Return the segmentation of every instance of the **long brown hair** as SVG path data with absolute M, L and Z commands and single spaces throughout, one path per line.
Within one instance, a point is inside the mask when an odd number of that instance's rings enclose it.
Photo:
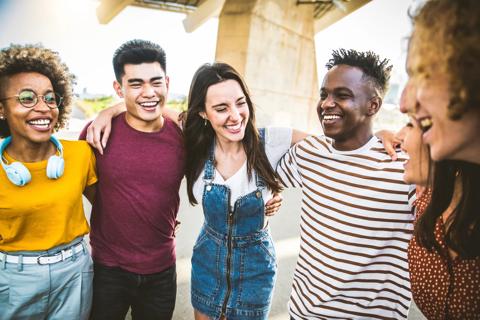
M 184 136 L 186 152 L 186 168 L 187 190 L 190 203 L 194 205 L 198 203 L 193 194 L 193 186 L 200 174 L 209 155 L 209 149 L 214 142 L 215 132 L 209 123 L 205 124 L 204 119 L 200 117 L 199 113 L 205 110 L 205 105 L 208 87 L 227 80 L 234 80 L 240 85 L 245 96 L 249 111 L 249 119 L 246 126 L 245 135 L 242 141 L 247 158 L 247 171 L 250 180 L 253 169 L 263 179 L 267 187 L 274 192 L 280 192 L 282 188 L 276 177 L 275 173 L 268 160 L 263 147 L 260 142 L 259 134 L 255 124 L 255 116 L 254 107 L 249 92 L 245 83 L 237 71 L 229 65 L 224 63 L 214 63 L 212 64 L 205 64 L 196 71 L 191 84 L 189 93 L 187 115 L 184 130 Z
M 429 205 L 418 221 L 415 227 L 415 236 L 419 244 L 431 251 L 441 252 L 441 248 L 435 237 L 435 227 L 438 220 L 452 202 L 454 198 L 454 192 L 460 191 L 460 197 L 447 221 L 445 223 L 445 242 L 447 246 L 456 252 L 463 258 L 471 258 L 480 257 L 480 166 L 472 163 L 461 161 L 446 160 L 446 161 L 435 162 L 433 173 L 432 192 L 432 197 Z M 460 179 L 461 190 L 455 190 L 457 179 Z
M 427 2 L 413 15 L 414 29 L 409 45 L 409 59 L 412 59 L 412 74 L 419 79 L 431 77 L 433 71 L 444 73 L 448 76 L 450 100 L 448 106 L 448 115 L 453 121 L 467 115 L 468 110 L 477 110 L 480 106 L 480 91 L 477 86 L 480 81 L 480 65 L 478 57 L 480 53 L 480 2 L 476 0 L 432 0 Z M 480 165 L 459 161 L 447 160 L 434 163 L 432 201 L 415 226 L 415 236 L 418 242 L 428 249 L 440 251 L 440 246 L 436 241 L 434 232 L 437 221 L 454 200 L 454 192 L 458 192 L 460 198 L 455 201 L 453 211 L 446 222 L 445 239 L 446 245 L 464 258 L 480 257 Z M 459 185 L 461 190 L 455 190 Z M 457 186 L 456 181 L 460 182 Z

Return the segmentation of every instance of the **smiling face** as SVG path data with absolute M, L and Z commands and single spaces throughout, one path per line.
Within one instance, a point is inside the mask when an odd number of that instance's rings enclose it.
M 53 132 L 58 119 L 59 109 L 51 109 L 47 106 L 42 98 L 39 98 L 37 104 L 31 108 L 27 108 L 21 105 L 15 96 L 24 90 L 29 90 L 35 92 L 37 96 L 43 96 L 53 92 L 53 87 L 50 80 L 45 76 L 39 73 L 33 72 L 23 72 L 9 76 L 3 81 L 4 87 L 1 98 L 13 97 L 5 100 L 0 103 L 0 115 L 4 116 L 8 124 L 12 140 L 16 141 L 23 140 L 29 143 L 40 143 L 48 141 Z
M 345 65 L 337 65 L 330 69 L 324 78 L 320 93 L 320 100 L 317 107 L 317 112 L 323 129 L 326 136 L 334 139 L 334 145 L 338 148 L 340 145 L 342 150 L 352 150 L 362 146 L 372 136 L 371 127 L 371 118 L 377 111 L 380 106 L 381 102 L 372 98 L 374 91 L 371 87 L 370 83 L 363 77 L 363 73 L 361 69 Z
M 124 74 L 122 77 L 122 83 L 114 82 L 114 87 L 118 95 L 125 99 L 126 109 L 127 107 L 126 119 L 130 126 L 140 131 L 150 132 L 159 130 L 163 126 L 162 109 L 165 104 L 168 91 L 169 80 L 164 71 L 158 62 L 153 63 L 127 64 L 124 67 Z
M 478 137 L 480 130 L 480 114 L 479 109 L 473 110 L 469 110 L 462 114 L 460 119 L 456 120 L 452 120 L 448 115 L 448 105 L 450 102 L 450 98 L 447 77 L 443 75 L 436 75 L 418 82 L 416 98 L 417 103 L 416 116 L 424 131 L 423 136 L 424 142 L 430 145 L 431 155 L 434 160 L 438 161 L 448 159 L 471 161 L 480 163 L 480 140 Z
M 405 109 L 415 113 L 415 117 L 420 124 L 423 131 L 423 141 L 430 146 L 430 154 L 433 160 L 438 161 L 448 159 L 459 160 L 480 163 L 480 140 L 478 136 L 480 128 L 480 108 L 471 108 L 464 112 L 459 119 L 454 120 L 449 117 L 448 107 L 451 102 L 451 97 L 448 77 L 446 73 L 438 71 L 433 60 L 429 66 L 421 65 L 418 53 L 415 49 L 417 39 L 413 36 L 407 60 L 407 71 L 410 77 L 407 96 Z
M 244 92 L 238 82 L 234 80 L 226 80 L 208 87 L 205 103 L 205 112 L 200 112 L 200 116 L 208 120 L 216 134 L 216 137 L 222 142 L 241 142 L 245 134 L 245 129 L 249 119 L 250 114 L 249 109 Z
M 429 160 L 428 147 L 422 142 L 422 131 L 417 122 L 413 118 L 401 131 L 404 135 L 399 139 L 402 140 L 401 149 L 409 155 L 409 159 L 404 164 L 405 171 L 404 172 L 404 181 L 408 184 L 416 184 L 420 186 L 426 186 L 428 178 Z

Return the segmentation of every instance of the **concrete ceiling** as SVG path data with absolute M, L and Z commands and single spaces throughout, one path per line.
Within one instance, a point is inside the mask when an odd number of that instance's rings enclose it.
M 100 23 L 107 24 L 126 7 L 130 5 L 173 12 L 185 13 L 187 16 L 184 21 L 184 28 L 188 33 L 193 31 L 207 20 L 220 14 L 222 8 L 225 0 L 100 0 L 100 4 L 97 10 L 97 16 Z M 313 6 L 313 14 L 315 18 L 315 33 L 320 31 L 371 1 L 372 0 L 297 0 L 297 5 L 309 5 Z

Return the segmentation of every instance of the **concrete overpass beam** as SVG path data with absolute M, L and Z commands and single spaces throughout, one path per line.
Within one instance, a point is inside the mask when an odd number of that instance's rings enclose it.
M 257 106 L 257 118 L 260 126 L 272 125 L 291 126 L 306 130 L 318 131 L 319 126 L 316 114 L 316 104 L 318 97 L 318 86 L 314 38 L 314 29 L 313 6 L 300 6 L 296 4 L 296 0 L 246 0 L 242 1 L 226 0 L 220 16 L 216 54 L 216 60 L 226 62 L 232 65 L 244 76 L 252 94 L 253 101 Z
M 204 23 L 211 18 L 219 15 L 223 7 L 225 0 L 207 0 L 199 6 L 195 11 L 187 15 L 187 16 L 183 21 L 185 31 L 189 33 L 192 32 Z
M 316 19 L 314 26 L 315 33 L 319 32 L 353 12 L 371 1 L 372 0 L 356 0 L 354 1 L 342 2 L 338 2 L 334 9 L 329 11 L 319 19 Z
M 107 24 L 126 7 L 134 2 L 134 0 L 102 0 L 96 10 L 97 16 L 98 21 L 102 24 Z

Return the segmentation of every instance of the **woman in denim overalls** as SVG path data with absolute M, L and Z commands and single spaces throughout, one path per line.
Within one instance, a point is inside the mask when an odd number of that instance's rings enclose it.
M 281 188 L 272 169 L 292 144 L 292 130 L 279 128 L 258 131 L 255 126 L 254 108 L 243 80 L 233 68 L 225 64 L 203 65 L 195 74 L 190 91 L 187 118 L 184 131 L 186 140 L 187 162 L 186 174 L 188 195 L 191 203 L 196 204 L 198 199 L 202 201 L 205 221 L 193 250 L 192 263 L 191 297 L 196 319 L 267 319 L 270 306 L 277 268 L 274 248 L 265 217 L 265 202 L 272 196 L 272 192 L 279 192 Z

